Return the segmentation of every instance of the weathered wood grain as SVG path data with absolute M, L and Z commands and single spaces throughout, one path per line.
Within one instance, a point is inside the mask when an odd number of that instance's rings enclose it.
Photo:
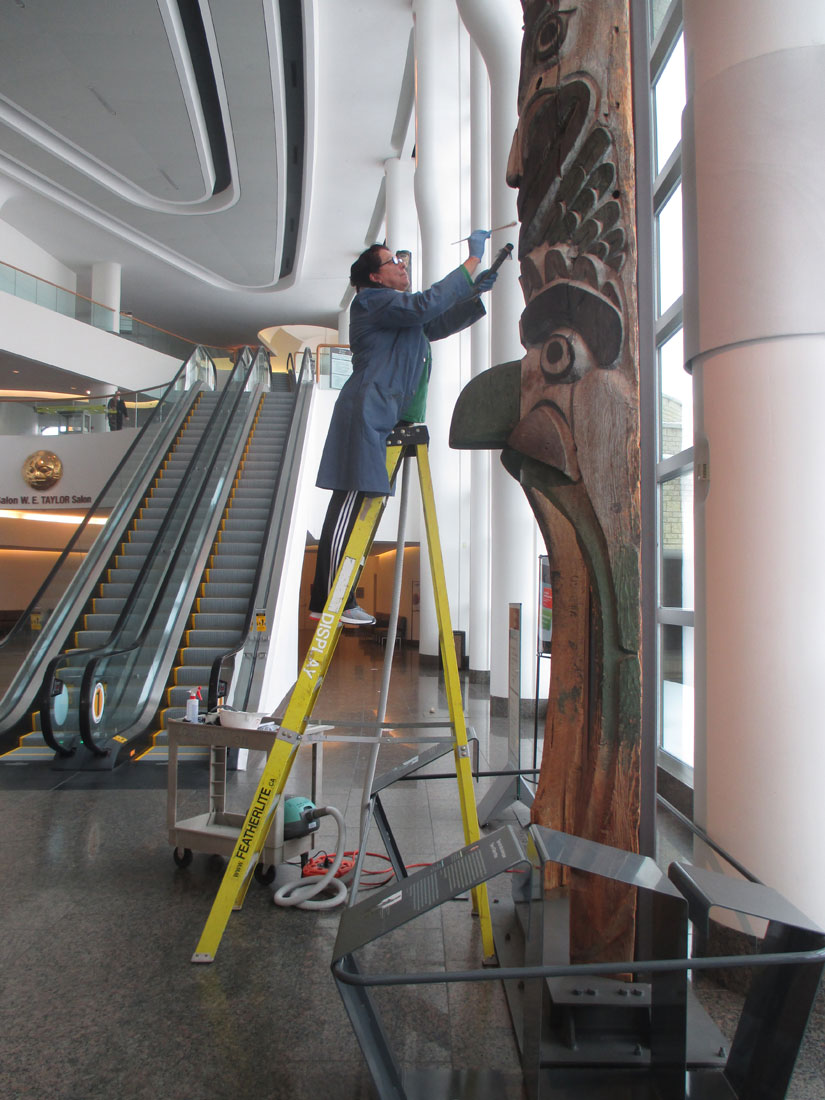
M 525 26 L 519 96 L 519 118 L 507 178 L 519 191 L 521 281 L 525 299 L 519 420 L 508 436 L 502 461 L 523 484 L 548 548 L 555 591 L 550 693 L 541 773 L 532 815 L 536 822 L 632 851 L 638 851 L 641 689 L 639 445 L 634 170 L 627 0 L 588 0 L 564 6 L 544 0 L 524 3 Z M 633 953 L 635 905 L 632 890 L 579 875 L 571 886 L 571 949 L 576 959 L 630 959 Z

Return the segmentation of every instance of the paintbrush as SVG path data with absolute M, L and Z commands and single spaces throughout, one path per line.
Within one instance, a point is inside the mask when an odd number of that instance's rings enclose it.
M 492 233 L 501 230 L 513 227 L 517 225 L 517 221 L 513 221 L 502 226 L 497 227 L 490 231 Z M 469 239 L 469 236 L 451 243 L 456 244 L 461 243 Z

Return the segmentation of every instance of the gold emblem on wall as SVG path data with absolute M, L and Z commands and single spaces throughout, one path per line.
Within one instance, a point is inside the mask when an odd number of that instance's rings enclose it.
M 58 483 L 63 473 L 63 466 L 59 457 L 51 451 L 45 450 L 39 450 L 28 457 L 23 464 L 22 470 L 23 478 L 30 487 L 42 491 L 50 489 Z

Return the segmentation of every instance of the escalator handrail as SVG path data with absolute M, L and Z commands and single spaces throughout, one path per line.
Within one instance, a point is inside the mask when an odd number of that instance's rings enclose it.
M 130 593 L 106 642 L 90 648 L 70 651 L 73 657 L 84 657 L 99 654 L 101 650 L 117 644 L 133 607 L 141 593 L 150 568 L 160 551 L 161 541 L 173 519 L 180 501 L 186 495 L 192 498 L 191 514 L 194 510 L 198 495 L 197 489 L 184 479 L 174 496 Z M 67 749 L 56 740 L 52 726 L 49 701 L 52 697 L 52 688 L 57 668 L 66 658 L 67 654 L 63 652 L 53 657 L 46 668 L 39 694 L 39 707 L 42 733 L 47 744 L 60 755 L 67 756 L 73 755 L 74 749 Z M 225 406 L 233 395 L 229 387 L 235 372 L 240 367 L 243 351 L 238 354 L 236 365 L 219 399 L 210 422 L 222 423 L 219 435 L 218 449 L 221 445 L 232 416 L 223 417 Z M 206 431 L 200 439 L 189 465 L 197 462 L 210 434 Z M 234 395 L 233 413 L 244 392 L 244 386 L 239 385 Z M 247 368 L 244 384 L 254 366 L 254 360 Z M 206 468 L 201 475 L 201 481 L 205 480 L 210 471 Z M 166 569 L 172 569 L 177 559 L 171 561 Z M 176 545 L 179 550 L 183 532 L 179 537 Z M 149 615 L 154 611 L 155 603 L 153 602 Z
M 151 472 L 150 456 L 153 450 L 150 446 L 138 461 L 125 489 L 118 497 L 107 520 L 106 530 L 96 538 L 57 604 L 52 615 L 48 618 L 31 648 L 24 664 L 15 674 L 0 701 L 0 728 L 11 728 L 17 711 L 26 706 L 26 693 L 40 678 L 40 671 L 56 645 L 60 644 L 61 634 L 70 626 L 85 585 L 89 584 L 102 559 L 108 554 L 121 528 L 127 523 L 139 482 L 143 484 Z M 157 428 L 159 411 L 179 383 L 193 357 L 189 358 L 179 369 L 164 391 L 142 427 L 82 520 L 26 610 L 0 645 L 5 645 L 19 637 L 43 595 L 54 581 L 95 512 L 100 507 L 130 461 L 134 460 L 137 449 L 145 440 L 153 427 Z M 185 404 L 186 396 L 198 393 L 199 388 L 182 391 L 181 405 Z M 167 423 L 174 424 L 176 415 L 183 415 L 178 407 Z
M 136 650 L 145 642 L 178 564 L 185 544 L 197 514 L 197 505 L 200 492 L 212 471 L 211 467 L 204 470 L 198 491 L 193 493 L 190 485 L 186 487 L 194 499 L 184 525 L 176 541 L 175 548 L 145 618 L 139 634 L 130 644 L 118 647 L 123 625 L 117 638 L 111 636 L 107 645 L 98 648 L 84 670 L 79 699 L 79 723 L 81 739 L 84 745 L 96 755 L 105 755 L 107 751 L 100 748 L 95 742 L 90 723 L 92 688 L 98 663 L 102 660 L 127 654 Z M 256 357 L 252 356 L 240 386 L 230 409 L 219 414 L 220 403 L 213 414 L 213 420 L 217 416 L 220 427 L 216 453 L 222 448 L 246 390 L 246 385 L 256 366 Z M 222 485 L 228 477 L 234 477 L 235 468 L 224 471 L 218 483 Z M 235 370 L 239 369 L 245 348 L 239 355 Z M 147 563 L 141 573 L 149 569 Z
M 214 710 L 218 705 L 221 670 L 225 661 L 235 657 L 243 649 L 255 618 L 256 610 L 259 606 L 259 591 L 268 540 L 266 536 L 261 543 L 257 564 L 243 626 L 241 630 L 241 641 L 237 646 L 214 658 L 210 672 L 207 694 L 207 711 Z M 303 381 L 312 365 L 309 350 L 305 349 L 299 374 L 294 383 L 295 389 L 292 407 L 290 426 L 291 431 Z M 274 484 L 265 529 L 266 535 L 270 533 L 280 489 L 283 466 L 281 462 Z
M 189 359 L 181 366 L 163 393 L 138 434 L 80 522 L 52 568 L 25 610 L 21 614 L 9 633 L 0 642 L 0 653 L 16 633 L 23 629 L 25 624 L 29 622 L 31 614 L 35 612 L 40 600 L 78 541 L 96 510 L 100 507 L 106 495 L 132 457 L 135 450 L 143 440 L 144 435 L 150 427 L 163 402 L 185 370 Z

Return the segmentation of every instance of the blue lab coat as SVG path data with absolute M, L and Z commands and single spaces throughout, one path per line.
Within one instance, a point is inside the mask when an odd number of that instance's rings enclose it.
M 376 286 L 358 290 L 350 309 L 350 342 L 353 372 L 338 396 L 322 456 L 316 483 L 320 488 L 361 491 L 379 496 L 391 493 L 386 471 L 386 439 L 416 392 L 423 371 L 429 369 L 429 341 L 441 339 L 467 327 L 486 313 L 466 269 L 462 265 L 422 293 L 409 293 Z

